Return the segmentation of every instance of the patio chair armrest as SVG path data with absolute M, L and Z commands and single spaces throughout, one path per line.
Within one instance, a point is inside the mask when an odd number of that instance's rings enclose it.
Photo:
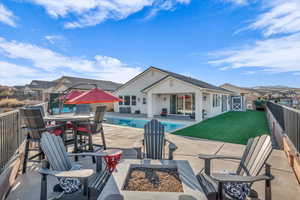
M 42 168 L 38 170 L 39 173 L 44 175 L 48 175 L 56 177 L 73 178 L 87 178 L 94 174 L 94 170 L 90 169 L 73 170 L 65 171 L 56 171 L 48 169 Z
M 169 160 L 173 160 L 174 156 L 173 155 L 176 150 L 178 147 L 174 143 L 167 139 L 164 139 L 166 140 L 164 141 L 168 143 L 169 155 L 169 159 L 168 157 Z
M 200 154 L 199 153 L 198 158 L 206 160 L 221 159 L 230 159 L 237 160 L 241 160 L 241 157 L 233 156 L 216 155 L 208 155 L 204 154 Z
M 273 176 L 272 175 L 268 176 L 267 175 L 251 176 L 245 176 L 233 175 L 217 173 L 213 173 L 211 176 L 213 179 L 219 182 L 223 183 L 230 182 L 247 183 L 251 183 L 259 181 L 268 180 L 272 180 L 273 178 Z
M 104 150 L 100 152 L 91 152 L 75 153 L 69 153 L 68 156 L 87 156 L 102 157 L 115 154 L 120 153 L 122 153 L 122 151 L 118 149 L 107 149 L 109 150 Z
M 209 175 L 210 177 L 211 165 L 211 160 L 216 159 L 228 159 L 241 160 L 241 157 L 231 156 L 217 155 L 213 155 L 199 154 L 198 157 L 199 158 L 204 160 L 205 161 L 204 166 L 205 174 Z

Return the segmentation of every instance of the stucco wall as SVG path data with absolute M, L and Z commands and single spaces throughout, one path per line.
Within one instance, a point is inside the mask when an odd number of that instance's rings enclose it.
M 170 95 L 154 95 L 155 105 L 153 106 L 155 110 L 154 111 L 154 115 L 159 115 L 161 112 L 163 108 L 167 108 L 168 114 L 170 111 Z
M 147 98 L 147 95 L 141 92 L 141 90 L 154 83 L 166 76 L 166 74 L 162 72 L 157 70 L 151 69 L 151 70 L 133 80 L 127 85 L 114 92 L 114 95 L 119 96 L 136 96 L 137 100 L 136 105 L 130 105 L 132 113 L 133 113 L 137 110 L 138 110 L 142 113 L 146 114 L 147 110 L 147 107 L 148 99 L 146 104 L 143 104 L 143 98 Z M 114 110 L 115 112 L 119 112 L 119 104 L 115 102 L 114 106 Z M 125 105 L 120 105 L 123 106 L 127 106 Z
M 151 88 L 147 91 L 148 97 L 148 101 L 152 100 L 152 103 L 148 104 L 148 112 L 147 110 L 148 117 L 153 117 L 153 115 L 156 115 L 158 110 L 161 110 L 162 106 L 155 102 L 157 94 L 168 94 L 189 93 L 194 93 L 195 95 L 195 102 L 196 100 L 195 109 L 195 117 L 197 121 L 201 121 L 202 119 L 202 90 L 198 87 L 187 83 L 177 79 L 170 77 L 157 84 L 155 87 Z M 165 106 L 169 101 L 165 101 Z M 168 109 L 169 111 L 169 107 L 167 107 Z

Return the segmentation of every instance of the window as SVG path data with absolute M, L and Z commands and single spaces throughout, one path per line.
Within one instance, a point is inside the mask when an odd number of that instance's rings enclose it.
M 124 96 L 124 105 L 130 105 L 130 96 Z
M 146 98 L 144 96 L 143 100 L 143 104 L 146 104 L 147 102 Z
M 136 105 L 136 96 L 131 96 L 131 102 L 132 100 L 131 105 Z
M 121 101 L 120 100 L 119 105 L 123 105 L 123 101 Z M 119 96 L 119 98 L 123 100 L 123 96 Z
M 220 98 L 218 94 L 213 94 L 213 107 L 219 107 L 220 105 Z

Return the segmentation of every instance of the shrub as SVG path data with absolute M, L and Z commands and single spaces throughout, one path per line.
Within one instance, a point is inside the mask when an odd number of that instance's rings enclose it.
M 20 107 L 24 105 L 24 102 L 20 101 L 16 99 L 4 99 L 0 100 L 0 107 L 9 108 L 11 108 Z

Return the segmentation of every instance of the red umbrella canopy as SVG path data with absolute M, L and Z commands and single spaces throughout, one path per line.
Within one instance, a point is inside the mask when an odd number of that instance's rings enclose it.
M 109 103 L 122 101 L 122 99 L 120 99 L 100 89 L 96 88 L 93 89 L 83 93 L 80 95 L 72 99 L 68 100 L 65 104 L 83 104 L 100 103 Z
M 68 93 L 64 95 L 59 98 L 61 100 L 70 100 L 82 94 L 84 92 L 76 90 L 73 90 Z

